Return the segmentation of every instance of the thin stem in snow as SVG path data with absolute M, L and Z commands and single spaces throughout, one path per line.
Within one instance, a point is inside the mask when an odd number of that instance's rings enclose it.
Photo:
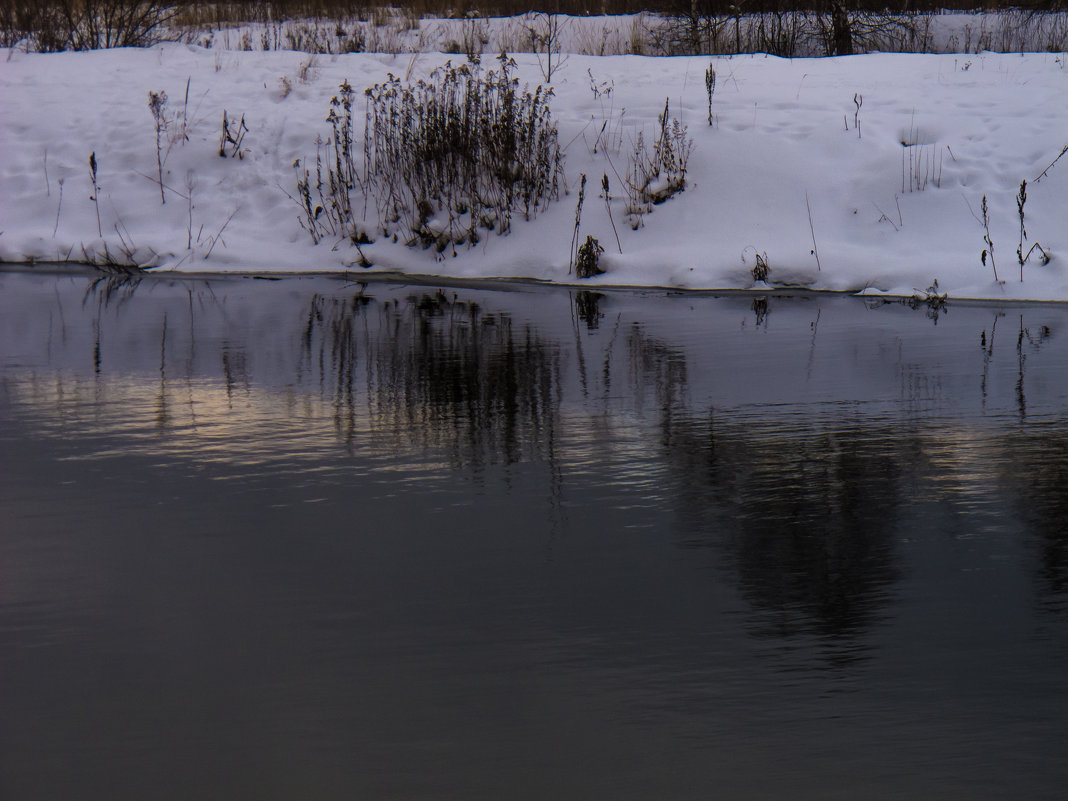
M 806 206 L 808 213 L 808 218 L 813 245 L 813 250 L 812 252 L 816 259 L 818 271 L 822 271 L 821 263 L 818 253 L 818 249 L 815 236 L 810 203 L 808 194 L 806 190 L 805 200 L 806 198 Z

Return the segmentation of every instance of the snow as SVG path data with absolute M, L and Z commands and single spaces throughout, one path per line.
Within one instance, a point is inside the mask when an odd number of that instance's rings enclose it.
M 762 55 L 712 57 L 568 56 L 552 77 L 552 108 L 565 154 L 566 195 L 531 222 L 516 221 L 508 236 L 489 235 L 452 257 L 382 239 L 362 247 L 374 270 L 460 278 L 526 278 L 559 283 L 580 283 L 568 272 L 579 175 L 589 176 L 580 234 L 600 240 L 605 274 L 582 284 L 700 289 L 763 289 L 753 278 L 756 254 L 767 257 L 769 285 L 904 296 L 935 290 L 953 299 L 1068 300 L 1068 154 L 1036 180 L 1068 143 L 1068 67 L 1063 53 L 979 55 L 873 54 L 840 58 L 786 60 Z M 358 270 L 359 254 L 347 241 L 314 243 L 299 221 L 294 163 L 314 163 L 317 136 L 327 139 L 329 101 L 345 79 L 359 92 L 392 73 L 416 81 L 455 56 L 431 53 L 318 55 L 282 51 L 240 52 L 173 43 L 146 49 L 53 54 L 0 51 L 0 261 L 131 260 L 159 271 L 226 272 L 312 272 Z M 693 139 L 686 190 L 654 208 L 637 231 L 624 222 L 623 176 L 639 129 L 652 136 L 666 99 Z M 157 181 L 156 130 L 147 94 L 166 90 L 171 124 L 163 136 L 165 205 Z M 247 123 L 241 159 L 219 157 L 222 111 Z M 1053 258 L 1043 266 L 1036 250 L 1020 274 L 1016 253 L 1021 236 L 1016 194 L 1027 179 L 1025 251 L 1036 240 Z M 518 54 L 518 76 L 532 86 L 546 81 L 537 55 Z M 979 218 L 984 195 L 1000 284 L 979 256 L 987 247 Z M 703 73 L 711 65 L 717 73 L 711 126 Z M 604 173 L 613 184 L 612 220 L 597 193 Z M 100 190 L 94 204 L 88 161 L 95 152 Z M 179 133 L 187 80 L 189 91 L 184 140 Z M 604 122 L 610 145 L 593 148 Z M 596 98 L 590 84 L 612 89 Z

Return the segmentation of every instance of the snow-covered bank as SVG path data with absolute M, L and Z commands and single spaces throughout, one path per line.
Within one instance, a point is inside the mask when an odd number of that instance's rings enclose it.
M 907 295 L 934 285 L 951 298 L 1068 299 L 1068 154 L 1036 181 L 1068 143 L 1068 67 L 1063 54 L 972 55 L 877 55 L 790 61 L 762 56 L 718 58 L 569 57 L 551 79 L 568 193 L 531 223 L 517 221 L 510 236 L 485 235 L 477 246 L 446 256 L 382 239 L 362 248 L 374 269 L 465 277 L 527 277 L 567 283 L 579 174 L 589 176 L 580 234 L 600 240 L 606 274 L 589 283 L 706 288 L 751 288 L 757 253 L 768 260 L 769 283 Z M 417 81 L 454 56 L 363 54 L 315 57 L 293 52 L 222 52 L 175 44 L 146 49 L 43 55 L 0 52 L 0 261 L 115 259 L 189 271 L 351 269 L 360 256 L 347 241 L 314 243 L 299 221 L 296 165 L 314 164 L 317 136 L 327 139 L 329 101 L 345 79 L 357 90 L 358 120 L 364 115 L 361 90 L 393 74 Z M 656 207 L 636 232 L 624 223 L 622 181 L 639 130 L 651 137 L 666 98 L 695 141 L 684 192 Z M 155 126 L 148 97 L 165 90 L 169 125 L 161 137 L 166 204 L 160 204 Z M 1035 240 L 1054 258 L 1044 267 L 1036 250 L 1020 275 L 1017 192 L 1027 180 L 1025 252 Z M 239 158 L 219 158 L 223 111 L 247 125 Z M 533 85 L 546 80 L 537 56 L 518 55 L 519 78 Z M 980 262 L 986 232 L 979 220 L 984 195 L 998 276 Z M 704 73 L 711 64 L 717 75 L 710 126 Z M 611 217 L 597 191 L 605 173 L 612 183 Z M 93 192 L 89 156 L 95 154 L 99 192 Z

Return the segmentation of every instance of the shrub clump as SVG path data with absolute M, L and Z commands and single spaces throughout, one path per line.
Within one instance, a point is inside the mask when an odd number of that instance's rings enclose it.
M 563 159 L 549 105 L 551 88 L 520 89 L 513 60 L 502 54 L 497 68 L 483 71 L 477 58 L 455 67 L 449 61 L 425 79 L 410 85 L 393 76 L 367 90 L 362 163 L 360 167 L 352 134 L 352 95 L 347 83 L 332 104 L 329 120 L 333 127 L 333 151 L 324 175 L 321 159 L 317 159 L 316 180 L 326 215 L 311 201 L 312 178 L 306 171 L 298 186 L 307 229 L 333 219 L 350 239 L 367 241 L 367 230 L 354 218 L 357 208 L 365 221 L 369 205 L 377 215 L 377 235 L 438 250 L 479 242 L 481 230 L 506 234 L 516 213 L 529 220 L 559 195 Z
M 605 270 L 599 266 L 600 255 L 604 253 L 604 249 L 595 237 L 588 235 L 585 242 L 579 247 L 576 262 L 576 275 L 581 279 L 589 278 L 598 275 L 604 274 Z
M 678 119 L 670 117 L 669 104 L 666 98 L 663 112 L 658 116 L 659 130 L 650 153 L 643 134 L 639 131 L 625 181 L 628 197 L 625 214 L 633 229 L 637 231 L 643 224 L 643 216 L 652 211 L 652 207 L 685 190 L 688 161 L 693 149 L 693 140 L 688 134 L 687 129 Z

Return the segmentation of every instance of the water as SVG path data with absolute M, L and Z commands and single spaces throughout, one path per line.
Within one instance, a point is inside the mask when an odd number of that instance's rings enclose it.
M 0 796 L 5 798 L 736 799 L 1059 798 L 1068 780 L 1068 610 L 1068 307 L 871 307 L 854 298 L 713 296 L 347 282 L 337 279 L 128 279 L 43 272 L 0 272 Z

